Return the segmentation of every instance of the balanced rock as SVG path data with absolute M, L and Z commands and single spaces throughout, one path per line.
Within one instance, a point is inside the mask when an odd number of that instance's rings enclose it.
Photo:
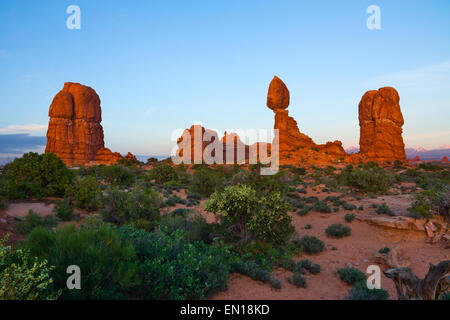
M 64 161 L 68 166 L 85 165 L 96 163 L 108 164 L 117 162 L 122 157 L 117 153 L 113 153 L 108 149 L 104 147 L 104 138 L 103 129 L 101 125 L 101 114 L 100 99 L 96 92 L 91 88 L 80 84 L 67 82 L 64 87 L 54 98 L 50 106 L 49 113 L 50 119 L 47 134 L 47 140 L 46 153 L 54 153 Z
M 442 163 L 449 163 L 449 161 L 447 156 L 443 156 L 441 160 Z
M 267 101 L 267 106 L 275 112 L 275 120 L 274 129 L 278 130 L 278 144 L 280 160 L 280 164 L 286 164 L 297 163 L 301 159 L 316 163 L 327 163 L 345 157 L 346 153 L 340 141 L 328 142 L 322 145 L 318 145 L 307 135 L 300 132 L 297 122 L 294 118 L 289 116 L 289 111 L 285 109 L 289 106 L 289 91 L 281 79 L 275 76 L 269 86 Z
M 399 160 L 406 161 L 405 147 L 402 136 L 402 127 L 404 122 L 399 103 L 400 98 L 396 90 L 390 87 L 385 87 L 379 89 L 366 92 L 362 98 L 359 105 L 360 143 L 360 152 L 368 161 L 390 161 Z
M 289 106 L 290 100 L 290 94 L 288 89 L 281 79 L 280 80 L 276 75 L 271 82 L 269 86 L 268 94 L 267 99 L 267 105 L 270 109 L 274 110 L 279 109 L 285 109 Z

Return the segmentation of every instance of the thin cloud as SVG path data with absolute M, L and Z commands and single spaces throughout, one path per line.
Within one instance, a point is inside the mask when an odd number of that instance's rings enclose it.
M 12 125 L 5 127 L 1 127 L 0 129 L 0 133 L 40 133 L 45 132 L 46 129 L 47 131 L 47 125 L 37 124 L 32 124 L 28 125 Z
M 378 76 L 369 81 L 372 85 L 373 82 L 377 84 L 381 83 L 385 85 L 388 84 L 393 84 L 400 85 L 404 87 L 420 87 L 422 88 L 426 86 L 449 87 L 450 73 L 450 61 L 447 61 L 429 66 L 401 71 Z

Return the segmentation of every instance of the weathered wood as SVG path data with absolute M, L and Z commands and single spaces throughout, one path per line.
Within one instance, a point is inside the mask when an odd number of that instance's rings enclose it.
M 398 295 L 399 300 L 438 300 L 442 294 L 449 290 L 450 286 L 450 275 L 450 260 L 440 262 L 437 266 L 431 264 L 428 272 L 424 279 L 420 279 L 412 272 L 410 268 L 394 268 L 385 270 L 384 273 L 386 276 L 394 281 Z

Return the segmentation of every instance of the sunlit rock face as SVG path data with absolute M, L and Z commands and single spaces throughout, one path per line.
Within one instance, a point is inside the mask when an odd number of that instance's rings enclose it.
M 404 121 L 399 103 L 400 99 L 398 93 L 394 88 L 388 87 L 378 89 L 366 92 L 359 103 L 360 146 L 360 153 L 369 161 L 393 161 L 397 160 L 406 161 L 405 147 L 402 136 L 402 128 Z
M 54 98 L 50 106 L 49 113 L 50 119 L 47 134 L 47 140 L 46 153 L 54 153 L 64 161 L 69 166 L 96 164 L 108 164 L 115 163 L 123 157 L 118 153 L 114 153 L 104 147 L 104 138 L 103 129 L 101 125 L 101 115 L 100 98 L 92 88 L 76 83 L 66 82 L 64 87 Z

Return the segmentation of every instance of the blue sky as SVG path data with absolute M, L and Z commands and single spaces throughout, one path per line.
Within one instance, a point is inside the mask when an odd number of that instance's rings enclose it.
M 210 129 L 273 129 L 274 113 L 266 107 L 267 87 L 275 74 L 287 84 L 291 94 L 290 115 L 296 119 L 301 130 L 319 143 L 337 139 L 343 141 L 344 147 L 359 146 L 358 103 L 365 91 L 389 85 L 399 90 L 401 108 L 405 119 L 404 138 L 407 147 L 436 148 L 450 143 L 450 1 L 357 0 L 335 1 L 272 1 L 256 0 L 198 1 L 194 0 L 174 1 L 95 1 L 73 0 L 35 1 L 1 0 L 0 5 L 0 134 L 28 133 L 33 136 L 45 135 L 50 102 L 66 81 L 79 82 L 95 89 L 101 98 L 106 145 L 114 151 L 159 155 L 168 154 L 175 143 L 169 139 L 175 129 L 188 127 L 196 121 Z M 81 7 L 81 30 L 69 30 L 66 26 L 66 8 L 73 3 Z M 381 30 L 368 30 L 366 8 L 373 3 L 381 8 Z

